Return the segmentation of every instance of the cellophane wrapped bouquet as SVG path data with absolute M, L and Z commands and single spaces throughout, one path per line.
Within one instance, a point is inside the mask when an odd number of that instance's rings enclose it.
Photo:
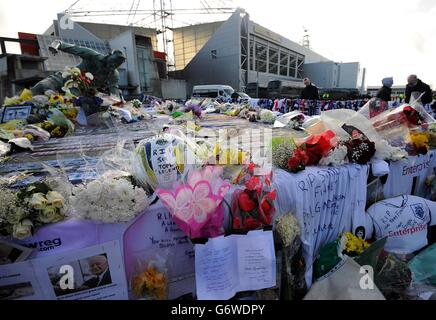
M 255 164 L 251 163 L 242 171 L 236 182 L 243 185 L 245 189 L 239 189 L 235 190 L 232 196 L 232 214 L 233 218 L 232 229 L 235 232 L 245 232 L 271 226 L 275 212 L 275 206 L 274 202 L 276 198 L 277 194 L 276 190 L 272 187 L 272 170 L 261 175 L 257 175 L 255 170 L 256 168 Z
M 223 168 L 218 166 L 207 166 L 203 168 L 189 172 L 185 179 L 175 182 L 171 188 L 159 188 L 155 191 L 157 195 L 170 212 L 174 221 L 182 231 L 192 239 L 200 239 L 216 237 L 224 233 L 223 223 L 224 221 L 224 209 L 222 205 L 225 197 L 231 186 L 229 182 L 223 179 Z
M 131 280 L 130 286 L 132 295 L 139 300 L 168 300 L 168 282 L 169 284 L 167 262 L 168 252 L 166 251 L 154 255 L 144 252 L 141 254 L 137 254 L 136 271 Z

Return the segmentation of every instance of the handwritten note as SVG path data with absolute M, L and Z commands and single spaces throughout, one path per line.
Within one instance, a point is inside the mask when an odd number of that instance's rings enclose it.
M 151 161 L 157 180 L 159 184 L 164 186 L 176 180 L 177 173 L 176 160 L 174 152 L 172 150 L 172 145 L 170 141 L 163 139 L 159 139 L 151 143 L 152 154 L 151 155 Z
M 194 267 L 194 248 L 188 237 L 179 229 L 172 219 L 170 213 L 159 202 L 141 216 L 129 227 L 124 236 L 124 244 L 125 266 L 128 279 L 135 273 L 135 264 L 137 258 L 145 259 L 146 256 L 168 255 L 168 272 L 170 280 L 169 291 L 169 299 L 174 299 L 186 294 L 195 292 Z
M 209 240 L 205 245 L 195 245 L 195 256 L 197 295 L 199 300 L 229 299 L 234 296 L 237 292 L 244 291 L 259 290 L 265 288 L 274 287 L 276 284 L 276 262 L 273 239 L 271 231 L 265 232 L 261 231 L 247 234 L 249 235 L 234 235 L 227 237 L 221 237 Z

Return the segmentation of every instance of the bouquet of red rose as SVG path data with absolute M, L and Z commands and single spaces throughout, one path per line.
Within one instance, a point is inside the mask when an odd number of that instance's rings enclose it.
M 335 135 L 333 131 L 328 130 L 318 135 L 313 135 L 306 140 L 305 145 L 306 153 L 309 159 L 307 165 L 311 166 L 318 165 L 322 157 L 326 156 L 335 145 L 334 139 Z
M 328 130 L 323 133 L 318 135 L 314 135 L 308 138 L 304 144 L 297 148 L 293 150 L 293 155 L 288 159 L 287 170 L 293 173 L 296 173 L 305 169 L 306 166 L 310 166 L 317 165 L 324 156 L 326 156 L 335 145 L 336 144 L 334 140 L 335 135 L 333 131 Z
M 350 162 L 359 164 L 363 165 L 369 162 L 376 152 L 375 143 L 371 141 L 364 136 L 356 138 L 353 138 L 343 144 L 347 147 L 347 156 Z
M 271 188 L 272 172 L 266 175 L 259 176 L 254 174 L 255 164 L 250 164 L 247 168 L 245 177 L 240 181 L 244 183 L 245 189 L 239 189 L 234 192 L 232 198 L 232 215 L 233 213 L 232 229 L 236 231 L 245 232 L 265 227 L 271 225 L 275 211 L 274 202 L 276 198 L 276 190 Z
M 293 156 L 288 159 L 288 170 L 293 173 L 296 173 L 300 171 L 304 170 L 309 161 L 309 157 L 306 152 L 306 151 L 300 148 L 298 148 L 294 150 Z

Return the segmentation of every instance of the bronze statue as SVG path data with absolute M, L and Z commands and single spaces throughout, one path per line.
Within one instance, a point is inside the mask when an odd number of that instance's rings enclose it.
M 94 83 L 99 90 L 105 91 L 113 95 L 120 96 L 121 92 L 118 85 L 119 75 L 117 68 L 126 61 L 125 55 L 119 50 L 114 50 L 110 55 L 104 55 L 88 48 L 65 43 L 59 40 L 55 40 L 51 45 L 49 49 L 54 55 L 61 51 L 81 57 L 83 61 L 77 66 L 81 71 L 93 73 L 94 79 Z M 31 90 L 34 95 L 44 94 L 46 90 L 51 90 L 61 92 L 64 84 L 68 79 L 64 79 L 62 76 L 62 72 L 57 72 L 44 79 L 35 85 Z

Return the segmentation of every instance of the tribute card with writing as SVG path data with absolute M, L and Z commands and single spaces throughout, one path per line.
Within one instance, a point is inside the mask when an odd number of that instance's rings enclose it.
M 276 261 L 272 231 L 255 231 L 245 235 L 233 235 L 226 237 L 219 237 L 214 239 L 210 239 L 205 245 L 195 245 L 195 263 L 197 296 L 199 300 L 224 300 L 232 298 L 237 292 L 244 291 L 258 290 L 276 286 Z

